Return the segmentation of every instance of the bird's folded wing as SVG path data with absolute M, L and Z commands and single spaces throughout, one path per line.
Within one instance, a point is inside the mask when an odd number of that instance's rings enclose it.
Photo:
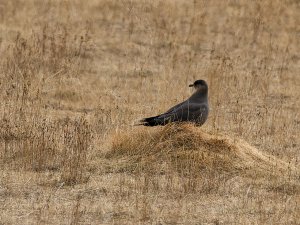
M 201 108 L 202 104 L 191 103 L 187 102 L 183 102 L 181 105 L 177 105 L 177 107 L 174 107 L 174 109 L 170 111 L 170 110 L 165 113 L 158 116 L 158 119 L 168 120 L 175 121 L 189 118 L 189 115 L 194 115 L 198 113 L 201 114 Z
M 186 102 L 187 101 L 182 102 L 172 107 L 164 113 L 161 115 L 171 113 L 173 111 L 177 109 L 183 105 L 187 103 Z

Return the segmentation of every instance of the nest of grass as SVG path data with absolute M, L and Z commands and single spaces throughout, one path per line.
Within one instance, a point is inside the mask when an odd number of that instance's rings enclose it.
M 210 172 L 220 174 L 240 174 L 253 176 L 262 175 L 272 175 L 276 176 L 291 172 L 291 169 L 287 163 L 275 157 L 262 152 L 240 139 L 233 139 L 225 135 L 207 133 L 200 128 L 190 124 L 172 124 L 167 126 L 152 129 L 138 128 L 129 132 L 117 132 L 113 137 L 111 150 L 106 153 L 105 157 L 111 162 L 109 168 L 116 172 L 135 172 L 139 171 L 151 173 L 163 173 L 172 170 L 184 175 L 191 175 L 206 172 Z

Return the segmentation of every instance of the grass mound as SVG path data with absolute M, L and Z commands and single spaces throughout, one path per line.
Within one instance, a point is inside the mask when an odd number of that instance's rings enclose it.
M 106 158 L 110 160 L 113 164 L 112 168 L 117 171 L 128 172 L 141 171 L 157 173 L 169 169 L 174 170 L 182 174 L 196 174 L 202 172 L 208 171 L 216 173 L 252 175 L 279 175 L 291 171 L 287 163 L 275 157 L 262 152 L 240 139 L 233 139 L 224 135 L 218 135 L 206 133 L 200 128 L 196 127 L 191 124 L 184 124 L 180 125 L 170 125 L 160 128 L 151 129 L 137 128 L 136 130 L 126 133 L 119 132 L 113 137 L 111 150 L 106 153 Z

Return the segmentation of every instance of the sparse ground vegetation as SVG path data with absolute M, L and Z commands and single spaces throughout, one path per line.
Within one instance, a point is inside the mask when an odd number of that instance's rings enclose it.
M 298 0 L 282 1 L 277 0 L 269 1 L 185 1 L 181 0 L 153 1 L 66 0 L 62 1 L 16 0 L 7 1 L 1 0 L 0 8 L 0 224 L 300 224 L 300 23 L 300 4 Z M 197 79 L 204 79 L 208 82 L 211 111 L 207 123 L 199 129 L 190 124 L 150 128 L 131 126 L 136 119 L 154 115 L 187 98 L 192 93 L 187 85 Z

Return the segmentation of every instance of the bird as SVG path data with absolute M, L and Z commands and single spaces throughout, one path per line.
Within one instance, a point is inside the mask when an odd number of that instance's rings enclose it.
M 165 125 L 173 122 L 177 123 L 184 122 L 191 122 L 198 126 L 202 126 L 206 121 L 208 117 L 209 112 L 208 93 L 208 86 L 206 81 L 202 80 L 196 80 L 194 83 L 189 85 L 189 87 L 194 87 L 195 91 L 188 99 L 174 106 L 162 114 L 152 117 L 145 118 L 141 119 L 137 125 L 149 126 L 151 127 L 160 125 L 164 126 Z

